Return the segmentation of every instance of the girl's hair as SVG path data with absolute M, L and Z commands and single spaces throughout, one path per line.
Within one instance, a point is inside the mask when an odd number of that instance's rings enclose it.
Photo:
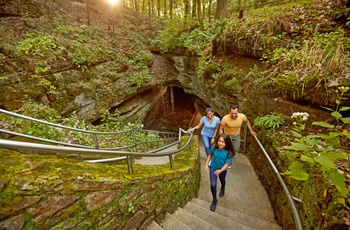
M 214 148 L 214 152 L 218 147 L 218 141 L 220 137 L 223 137 L 225 144 L 225 149 L 227 150 L 230 157 L 230 158 L 234 157 L 236 153 L 233 146 L 232 141 L 229 135 L 225 134 L 226 133 L 222 133 L 215 139 Z
M 213 109 L 209 107 L 210 108 L 206 108 L 205 110 L 205 114 L 206 116 L 208 112 L 213 112 L 214 114 L 214 110 Z

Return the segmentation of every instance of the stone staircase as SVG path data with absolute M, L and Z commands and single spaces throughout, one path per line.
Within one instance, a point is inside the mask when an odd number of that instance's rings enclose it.
M 162 229 L 169 230 L 195 229 L 204 230 L 208 229 L 212 230 L 219 229 L 225 230 L 231 229 L 244 230 L 248 229 L 275 230 L 281 230 L 282 228 L 276 224 L 272 208 L 267 195 L 256 174 L 247 157 L 242 154 L 237 154 L 233 159 L 232 169 L 228 169 L 225 197 L 218 197 L 218 203 L 215 212 L 211 212 L 209 208 L 212 198 L 209 183 L 209 175 L 204 169 L 206 157 L 203 146 L 200 144 L 201 164 L 201 183 L 198 198 L 194 198 L 183 207 L 179 207 L 174 213 L 167 213 L 164 219 L 159 223 L 154 221 L 149 225 L 147 229 L 152 230 Z M 220 188 L 220 183 L 218 180 L 218 192 Z

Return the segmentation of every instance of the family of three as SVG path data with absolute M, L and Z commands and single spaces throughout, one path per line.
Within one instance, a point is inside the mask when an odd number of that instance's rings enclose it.
M 249 121 L 245 115 L 239 112 L 239 105 L 234 105 L 230 107 L 229 114 L 225 115 L 221 120 L 216 116 L 214 114 L 214 110 L 210 108 L 205 109 L 205 114 L 201 119 L 197 126 L 196 126 L 189 130 L 192 132 L 196 129 L 203 127 L 201 131 L 201 136 L 205 147 L 205 151 L 207 158 L 205 165 L 205 169 L 210 174 L 210 186 L 213 200 L 210 206 L 210 211 L 215 211 L 218 200 L 217 197 L 217 178 L 219 177 L 221 184 L 221 188 L 219 193 L 219 197 L 223 197 L 225 194 L 225 190 L 227 170 L 232 164 L 232 157 L 239 151 L 241 139 L 240 134 L 242 124 L 245 123 L 251 134 L 255 136 L 256 134 L 253 130 Z

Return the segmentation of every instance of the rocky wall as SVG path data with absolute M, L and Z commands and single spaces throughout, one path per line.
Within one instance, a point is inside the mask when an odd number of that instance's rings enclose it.
M 192 145 L 192 149 L 187 148 L 174 156 L 175 169 L 170 169 L 170 164 L 158 165 L 134 165 L 134 174 L 129 176 L 126 164 L 104 164 L 83 162 L 66 154 L 27 154 L 1 149 L 0 152 L 0 229 L 88 229 L 144 229 L 153 220 L 161 220 L 167 212 L 172 213 L 177 207 L 185 205 L 187 201 L 197 196 L 200 182 L 199 155 L 197 137 Z

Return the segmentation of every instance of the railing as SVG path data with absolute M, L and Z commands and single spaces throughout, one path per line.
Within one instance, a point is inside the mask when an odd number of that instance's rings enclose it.
M 269 163 L 275 173 L 286 196 L 288 201 L 288 203 L 292 210 L 293 216 L 297 230 L 301 230 L 303 229 L 299 213 L 295 205 L 294 200 L 299 201 L 301 201 L 300 200 L 290 195 L 290 193 L 282 177 L 280 172 L 279 172 L 274 164 L 266 151 L 262 145 L 259 140 L 255 135 L 254 137 L 255 139 L 260 148 L 263 152 Z
M 123 160 L 127 159 L 128 165 L 128 170 L 130 174 L 133 174 L 132 157 L 150 157 L 169 156 L 169 160 L 171 168 L 174 169 L 173 155 L 187 147 L 191 143 L 193 135 L 191 134 L 186 144 L 179 149 L 166 151 L 165 150 L 170 147 L 180 143 L 183 134 L 187 134 L 189 132 L 180 128 L 178 133 L 174 132 L 163 132 L 148 130 L 142 130 L 136 129 L 118 132 L 101 132 L 85 130 L 61 125 L 29 117 L 0 109 L 0 113 L 6 114 L 12 117 L 28 120 L 34 122 L 43 124 L 61 129 L 65 129 L 82 133 L 88 134 L 93 136 L 94 146 L 88 146 L 63 142 L 16 132 L 4 129 L 0 129 L 0 133 L 4 133 L 8 135 L 16 136 L 42 142 L 51 144 L 60 145 L 57 146 L 45 144 L 33 143 L 0 139 L 0 147 L 19 150 L 34 150 L 42 152 L 60 152 L 91 155 L 99 155 L 114 156 L 114 158 L 101 159 L 95 160 L 89 160 L 89 162 L 107 162 Z M 99 143 L 98 135 L 124 135 L 131 134 L 133 140 L 132 144 L 127 145 L 116 148 L 100 148 Z M 150 150 L 148 145 L 152 142 L 163 142 L 161 147 Z M 160 139 L 156 140 L 147 140 L 147 134 L 154 133 L 158 135 Z M 147 145 L 149 151 L 143 152 L 139 151 L 139 145 Z M 136 135 L 141 133 L 145 136 L 143 141 L 136 141 Z M 123 149 L 131 149 L 134 151 L 120 151 Z M 119 156 L 116 159 L 115 156 Z
M 37 137 L 34 136 L 11 131 L 10 130 L 0 129 L 0 132 L 5 133 L 9 135 L 17 136 L 30 139 L 44 142 L 48 143 L 74 147 L 81 148 L 101 149 L 99 140 L 97 136 L 112 136 L 116 137 L 119 135 L 124 135 L 130 134 L 134 142 L 129 145 L 125 145 L 120 147 L 114 148 L 101 148 L 103 149 L 114 150 L 129 149 L 134 148 L 137 153 L 139 147 L 142 145 L 146 145 L 149 147 L 150 142 L 163 142 L 163 144 L 169 143 L 175 141 L 178 137 L 178 133 L 174 132 L 164 132 L 148 130 L 135 129 L 123 131 L 115 132 L 103 132 L 93 131 L 75 128 L 45 121 L 14 113 L 6 110 L 0 109 L 0 113 L 2 113 L 14 117 L 38 123 L 57 128 L 58 129 L 63 129 L 85 134 L 93 136 L 94 146 L 89 146 L 69 143 L 51 140 L 50 139 Z M 148 140 L 147 135 L 151 133 L 156 133 L 160 138 L 160 140 Z M 144 136 L 144 141 L 137 141 L 136 134 L 141 132 Z

